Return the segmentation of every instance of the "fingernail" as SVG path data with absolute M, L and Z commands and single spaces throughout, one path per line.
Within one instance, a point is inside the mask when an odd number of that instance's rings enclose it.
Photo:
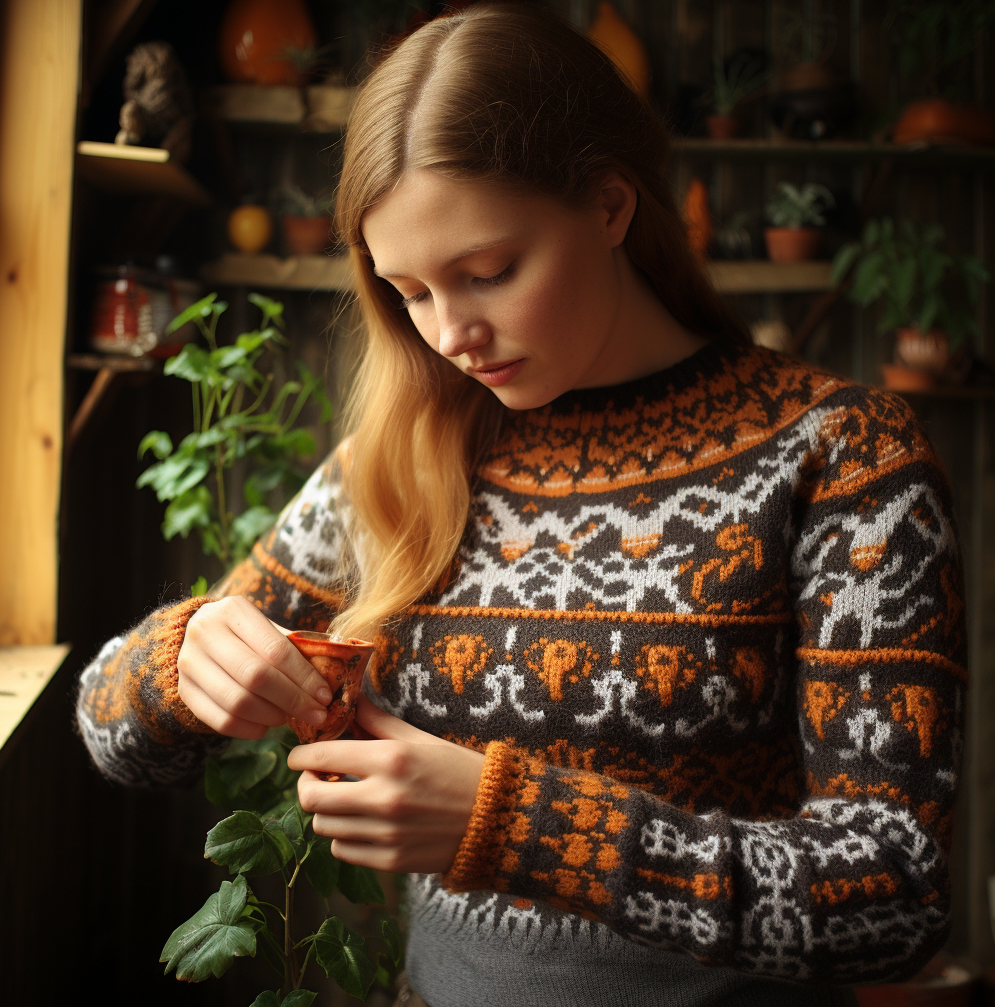
M 326 687 L 320 687 L 316 697 L 318 701 L 326 705 L 332 701 L 332 693 L 330 689 Z
M 309 710 L 304 714 L 303 719 L 314 726 L 319 727 L 323 726 L 327 717 L 327 711 L 323 709 L 319 710 Z

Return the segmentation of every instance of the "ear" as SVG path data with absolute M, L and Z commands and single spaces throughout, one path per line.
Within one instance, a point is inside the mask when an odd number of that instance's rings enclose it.
M 611 171 L 605 175 L 601 182 L 596 195 L 596 204 L 611 248 L 619 247 L 625 239 L 638 203 L 638 193 L 632 182 L 618 171 Z

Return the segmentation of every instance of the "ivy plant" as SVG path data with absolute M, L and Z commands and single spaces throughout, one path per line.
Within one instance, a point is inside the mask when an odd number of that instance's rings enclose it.
M 331 418 L 331 408 L 320 379 L 298 360 L 297 378 L 275 386 L 273 373 L 261 370 L 262 359 L 286 342 L 280 331 L 284 325 L 282 304 L 257 293 L 248 294 L 249 301 L 261 310 L 258 328 L 238 336 L 233 345 L 218 346 L 216 333 L 219 320 L 229 305 L 212 293 L 189 307 L 167 326 L 169 333 L 193 321 L 208 346 L 190 343 L 164 365 L 164 372 L 190 383 L 192 399 L 193 430 L 175 446 L 166 431 L 152 431 L 143 438 L 138 449 L 140 459 L 151 451 L 157 460 L 138 477 L 137 487 L 151 486 L 161 502 L 168 502 L 161 531 L 166 540 L 198 532 L 205 554 L 215 556 L 226 570 L 245 557 L 258 537 L 274 523 L 277 513 L 266 503 L 275 490 L 297 491 L 305 478 L 299 460 L 315 451 L 315 442 L 307 430 L 295 425 L 309 399 L 319 405 L 321 423 Z M 242 489 L 245 505 L 238 514 L 231 498 L 231 469 L 242 461 L 249 470 Z M 206 591 L 206 578 L 201 578 L 193 593 Z
M 178 979 L 194 982 L 223 975 L 238 957 L 261 955 L 279 978 L 280 989 L 263 991 L 252 1007 L 308 1007 L 317 994 L 304 988 L 308 973 L 317 967 L 349 994 L 364 1000 L 374 980 L 389 986 L 401 966 L 404 953 L 395 919 L 382 918 L 376 935 L 363 935 L 329 912 L 315 932 L 300 936 L 295 913 L 296 895 L 304 881 L 325 903 L 337 889 L 352 903 L 385 903 L 384 893 L 374 871 L 335 859 L 328 840 L 314 834 L 311 815 L 304 813 L 296 797 L 297 774 L 287 768 L 286 754 L 298 742 L 290 728 L 275 728 L 260 742 L 233 741 L 221 755 L 208 759 L 204 786 L 209 800 L 231 813 L 208 832 L 204 855 L 236 876 L 208 898 L 203 907 L 171 934 L 160 956 L 167 973 L 174 971 Z M 280 873 L 284 892 L 281 906 L 258 898 L 247 878 Z

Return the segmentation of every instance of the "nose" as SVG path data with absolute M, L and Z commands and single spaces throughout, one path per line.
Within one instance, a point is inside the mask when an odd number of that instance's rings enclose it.
M 439 340 L 438 353 L 449 358 L 455 358 L 475 348 L 485 345 L 492 338 L 489 324 L 474 313 L 469 313 L 466 309 L 470 305 L 462 306 L 454 300 L 445 300 L 437 296 L 435 300 L 439 330 Z

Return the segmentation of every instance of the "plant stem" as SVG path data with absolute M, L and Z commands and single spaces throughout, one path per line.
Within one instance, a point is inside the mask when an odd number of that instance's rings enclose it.
M 284 953 L 285 971 L 283 995 L 284 997 L 294 990 L 299 989 L 300 979 L 297 975 L 296 950 L 292 935 L 292 921 L 294 885 L 300 869 L 300 862 L 297 862 L 292 876 L 286 885 L 286 897 L 284 919 Z
M 226 567 L 229 561 L 230 554 L 229 529 L 224 481 L 223 462 L 221 446 L 219 444 L 216 449 L 215 467 L 218 499 L 218 508 L 220 527 L 219 543 L 223 554 L 221 558 Z

